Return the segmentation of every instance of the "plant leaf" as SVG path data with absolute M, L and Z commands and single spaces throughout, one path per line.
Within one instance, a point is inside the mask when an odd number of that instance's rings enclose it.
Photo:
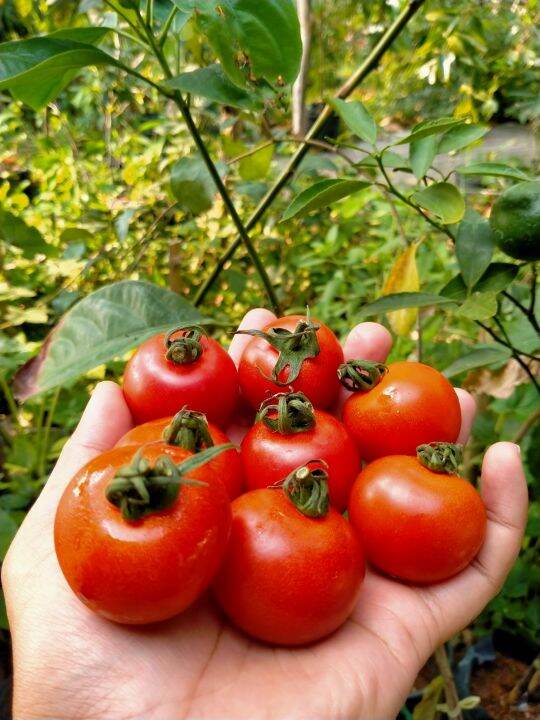
M 414 292 L 402 292 L 381 297 L 371 303 L 363 306 L 360 311 L 360 316 L 363 318 L 406 308 L 410 308 L 427 307 L 437 305 L 452 305 L 455 301 L 437 294 Z
M 497 311 L 497 302 L 496 293 L 492 292 L 480 292 L 476 291 L 468 297 L 458 310 L 458 314 L 471 320 L 484 320 L 494 316 Z
M 166 87 L 195 95 L 216 102 L 245 110 L 255 110 L 263 107 L 263 100 L 253 88 L 248 91 L 231 82 L 218 63 L 189 72 L 183 73 L 165 82 Z
M 456 236 L 455 246 L 457 258 L 461 273 L 467 287 L 472 288 L 481 277 L 489 265 L 491 260 L 494 248 L 494 242 L 490 225 L 480 214 L 474 211 L 468 211 L 459 225 Z
M 370 182 L 345 179 L 326 179 L 316 183 L 299 194 L 293 200 L 283 214 L 281 222 L 292 218 L 299 215 L 304 215 L 312 211 L 329 205 L 339 200 L 363 189 L 369 186 Z
M 519 266 L 511 263 L 492 263 L 487 269 L 473 289 L 483 292 L 492 292 L 497 293 L 505 289 L 513 282 L 519 271 Z
M 419 290 L 419 278 L 416 259 L 417 242 L 410 245 L 399 255 L 392 268 L 389 276 L 383 288 L 382 296 L 404 292 L 415 292 Z M 413 308 L 407 308 L 388 313 L 388 321 L 393 331 L 400 336 L 407 336 L 415 324 L 417 316 L 417 309 Z
M 484 162 L 482 163 L 474 163 L 456 167 L 454 171 L 462 175 L 473 176 L 484 176 L 482 175 L 501 177 L 505 177 L 518 180 L 525 180 L 530 179 L 528 175 L 518 169 L 502 163 L 492 162 Z
M 420 701 L 413 710 L 413 720 L 435 720 L 437 713 L 437 706 L 442 694 L 444 686 L 444 682 L 442 676 L 436 676 L 423 691 L 422 697 Z
M 393 144 L 396 145 L 405 144 L 432 135 L 439 135 L 454 127 L 465 124 L 462 119 L 450 118 L 439 118 L 437 119 L 424 121 L 418 124 L 413 128 L 412 132 Z
M 199 214 L 209 209 L 212 205 L 216 190 L 214 182 L 203 160 L 197 156 L 186 156 L 177 161 L 171 168 L 171 192 L 177 200 L 180 208 L 187 212 L 194 214 Z
M 420 179 L 424 177 L 432 162 L 435 156 L 437 148 L 437 137 L 432 135 L 411 141 L 409 149 L 409 158 L 411 167 L 416 177 Z
M 244 181 L 254 181 L 263 179 L 268 174 L 274 153 L 274 145 L 264 145 L 259 149 L 239 161 L 238 168 L 240 176 Z
M 446 224 L 451 224 L 459 222 L 463 217 L 465 210 L 465 200 L 456 186 L 447 182 L 438 182 L 414 193 L 412 197 L 421 207 L 430 211 L 439 217 Z
M 6 243 L 21 249 L 25 258 L 32 259 L 36 254 L 55 255 L 56 249 L 51 245 L 46 243 L 40 232 L 35 228 L 26 224 L 23 219 L 5 210 L 0 209 L 0 238 Z
M 466 125 L 457 126 L 445 132 L 438 142 L 436 153 L 441 154 L 462 149 L 479 139 L 489 132 L 490 127 L 472 124 L 464 124 Z
M 359 101 L 346 101 L 339 99 L 331 99 L 329 103 L 344 122 L 352 133 L 371 145 L 375 144 L 377 136 L 377 125 L 372 117 L 363 104 Z
M 191 304 L 173 292 L 146 282 L 126 280 L 106 286 L 87 296 L 66 313 L 46 339 L 39 354 L 19 370 L 15 378 L 14 387 L 17 397 L 21 400 L 60 386 L 97 366 L 123 354 L 153 335 L 167 330 L 172 326 L 201 320 L 202 316 Z
M 500 363 L 508 360 L 511 356 L 510 350 L 502 347 L 492 346 L 488 346 L 483 348 L 479 348 L 461 357 L 446 368 L 442 373 L 447 377 L 453 377 L 463 372 L 495 363 Z

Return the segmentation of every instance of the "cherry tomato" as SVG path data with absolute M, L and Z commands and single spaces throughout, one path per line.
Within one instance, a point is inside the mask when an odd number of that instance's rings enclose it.
M 225 558 L 213 586 L 217 601 L 234 624 L 253 637 L 270 643 L 284 645 L 299 645 L 315 641 L 336 630 L 352 612 L 365 571 L 362 549 L 353 529 L 343 517 L 331 507 L 319 517 L 308 517 L 300 511 L 281 488 L 254 490 L 239 497 L 232 504 L 233 522 Z
M 377 459 L 365 467 L 354 484 L 349 501 L 349 518 L 354 527 L 358 530 L 368 561 L 386 574 L 414 583 L 424 584 L 442 581 L 462 571 L 477 554 L 484 540 L 486 525 L 486 512 L 481 498 L 472 485 L 461 477 L 433 471 L 422 465 L 416 457 L 395 455 Z
M 75 475 L 61 498 L 56 515 L 54 533 L 57 557 L 64 576 L 79 599 L 95 612 L 118 623 L 143 624 L 167 619 L 184 610 L 196 600 L 210 583 L 221 560 L 230 528 L 230 505 L 224 486 L 208 467 L 203 466 L 180 475 L 180 483 L 194 479 L 204 485 L 175 484 L 175 464 L 198 457 L 181 448 L 157 443 L 140 448 L 138 456 L 133 447 L 117 447 L 93 459 Z M 127 465 L 148 491 L 147 503 L 126 471 Z M 163 484 L 163 476 L 170 477 L 170 482 Z
M 328 478 L 330 501 L 338 511 L 343 512 L 346 508 L 351 487 L 360 469 L 360 458 L 354 443 L 346 429 L 336 418 L 321 410 L 315 410 L 305 396 L 300 393 L 277 394 L 263 405 L 257 421 L 245 436 L 241 446 L 241 452 L 247 490 L 269 487 L 279 482 L 293 470 L 315 458 L 325 462 Z
M 137 424 L 172 415 L 185 406 L 191 409 L 205 413 L 210 421 L 221 427 L 226 427 L 236 407 L 238 396 L 238 380 L 236 368 L 228 353 L 213 339 L 205 336 L 201 330 L 184 328 L 166 335 L 160 334 L 145 341 L 137 350 L 127 364 L 124 375 L 124 392 L 127 403 Z
M 342 421 L 353 437 L 362 457 L 368 461 L 388 455 L 403 454 L 414 455 L 418 445 L 437 441 L 456 442 L 461 426 L 461 412 L 458 398 L 452 386 L 444 376 L 432 367 L 416 362 L 397 362 L 389 365 L 388 370 L 379 383 L 366 392 L 355 392 L 344 403 Z
M 242 393 L 254 409 L 258 408 L 263 401 L 278 392 L 288 389 L 304 393 L 316 407 L 326 409 L 336 401 L 340 388 L 336 370 L 343 361 L 343 351 L 336 337 L 326 325 L 300 315 L 293 315 L 277 319 L 265 327 L 262 332 L 267 334 L 267 338 L 256 335 L 249 343 L 242 354 L 239 366 L 239 380 Z M 268 338 L 280 346 L 281 350 L 270 344 Z
M 187 414 L 189 420 L 198 415 L 210 437 L 212 443 L 204 442 L 199 443 L 193 433 L 186 429 L 177 431 L 175 438 L 165 439 L 164 432 L 175 421 L 175 417 L 162 418 L 135 427 L 127 433 L 116 443 L 116 447 L 125 446 L 138 446 L 156 442 L 164 442 L 182 447 L 194 453 L 212 445 L 217 446 L 231 442 L 226 434 L 216 426 L 206 421 L 202 413 L 194 413 L 190 411 L 181 411 L 176 417 L 183 414 Z M 208 467 L 212 469 L 224 484 L 231 500 L 238 496 L 241 492 L 243 487 L 243 468 L 240 455 L 236 447 L 223 452 L 208 462 Z M 187 436 L 185 446 L 182 441 L 186 434 Z

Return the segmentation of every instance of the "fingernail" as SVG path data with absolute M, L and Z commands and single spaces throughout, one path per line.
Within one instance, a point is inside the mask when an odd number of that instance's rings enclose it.
M 520 445 L 519 445 L 515 443 L 514 442 L 514 446 L 516 454 L 521 458 L 521 450 Z

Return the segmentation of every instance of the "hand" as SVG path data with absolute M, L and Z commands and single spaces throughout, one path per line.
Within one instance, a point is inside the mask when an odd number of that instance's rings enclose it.
M 187 612 L 165 623 L 142 627 L 119 626 L 92 614 L 72 593 L 59 570 L 53 546 L 53 521 L 58 500 L 73 474 L 88 460 L 112 446 L 133 424 L 120 387 L 108 381 L 97 386 L 73 436 L 68 442 L 48 482 L 17 534 L 3 566 L 3 582 L 13 640 L 14 662 L 14 720 L 35 718 L 176 720 L 180 718 L 288 718 L 390 720 L 395 717 L 423 664 L 435 648 L 474 619 L 500 588 L 518 553 L 526 518 L 527 492 L 517 445 L 503 442 L 490 447 L 485 456 L 482 471 L 482 495 L 487 508 L 488 526 L 485 544 L 472 565 L 450 581 L 426 588 L 409 587 L 369 571 L 352 618 L 332 636 L 313 646 L 297 649 L 271 648 L 252 641 L 229 626 L 207 597 Z M 389 333 L 380 325 L 364 322 L 353 329 L 344 344 L 346 358 L 358 357 L 384 362 L 391 345 Z M 464 418 L 460 440 L 466 441 L 474 416 L 474 401 L 466 392 L 458 390 Z M 244 319 L 241 328 L 261 327 L 275 317 L 265 310 L 252 310 Z M 229 351 L 236 362 L 250 337 L 236 336 Z

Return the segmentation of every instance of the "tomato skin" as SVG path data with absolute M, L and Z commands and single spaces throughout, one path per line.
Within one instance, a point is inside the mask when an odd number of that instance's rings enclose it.
M 208 462 L 207 467 L 211 468 L 225 485 L 230 501 L 238 496 L 242 491 L 244 483 L 243 476 L 243 467 L 240 455 L 237 449 L 230 449 L 222 453 Z M 116 443 L 116 447 L 145 445 L 149 443 L 162 442 L 162 434 L 165 428 L 169 425 L 173 418 L 169 417 L 151 421 L 135 427 L 129 431 Z M 208 423 L 209 431 L 215 446 L 231 442 L 228 436 L 215 425 Z
M 166 359 L 163 333 L 146 340 L 137 350 L 127 363 L 124 375 L 124 394 L 133 417 L 137 424 L 175 414 L 184 406 L 207 415 L 208 420 L 221 427 L 225 427 L 234 413 L 238 398 L 238 376 L 234 363 L 226 351 L 214 339 L 203 336 L 200 340 L 203 352 L 195 362 L 184 364 L 176 364 Z
M 241 455 L 244 468 L 246 489 L 251 490 L 267 487 L 281 481 L 296 468 L 314 459 L 319 459 L 327 462 L 329 496 L 331 503 L 340 513 L 346 509 L 351 487 L 360 469 L 360 457 L 353 441 L 346 429 L 337 419 L 323 411 L 315 410 L 315 425 L 310 429 L 303 432 L 285 435 L 271 430 L 261 421 L 257 422 L 245 436 L 241 446 Z
M 445 377 L 435 369 L 421 363 L 404 361 L 388 364 L 388 371 L 379 384 L 369 391 L 353 393 L 346 401 L 343 410 L 342 420 L 354 439 L 362 457 L 369 461 L 379 457 L 404 454 L 415 456 L 417 445 L 438 441 L 454 443 L 458 437 L 461 425 L 461 413 L 459 401 L 454 389 Z
M 331 507 L 326 517 L 314 519 L 303 516 L 280 489 L 258 489 L 240 496 L 232 504 L 233 521 L 226 554 L 213 586 L 216 599 L 233 623 L 251 636 L 272 644 L 299 645 L 316 641 L 337 629 L 352 612 L 365 571 L 365 564 L 360 543 L 349 523 Z
M 349 504 L 349 519 L 359 533 L 368 561 L 384 573 L 403 580 L 420 584 L 435 583 L 451 577 L 465 568 L 474 558 L 482 546 L 486 528 L 486 511 L 480 496 L 471 484 L 459 476 L 433 472 L 425 467 L 415 458 L 408 456 L 390 456 L 373 461 L 361 472 L 352 489 Z
M 334 333 L 325 325 L 315 320 L 312 321 L 320 325 L 317 334 L 320 351 L 318 355 L 304 360 L 298 378 L 288 385 L 279 385 L 267 379 L 271 377 L 272 371 L 280 353 L 263 338 L 255 337 L 248 343 L 242 355 L 238 370 L 239 380 L 242 393 L 252 407 L 257 410 L 261 403 L 276 393 L 292 388 L 295 392 L 303 392 L 316 407 L 325 409 L 331 406 L 336 400 L 340 391 L 340 385 L 337 375 L 337 369 L 343 361 L 343 351 Z M 280 318 L 264 327 L 265 333 L 271 328 L 283 328 L 293 332 L 304 316 L 292 315 Z M 280 382 L 286 382 L 290 370 L 285 367 L 279 376 Z
M 184 610 L 196 600 L 210 583 L 221 560 L 230 529 L 230 505 L 224 486 L 205 465 L 191 472 L 188 477 L 207 482 L 204 486 L 182 486 L 177 500 L 168 508 L 135 522 L 126 522 L 118 508 L 109 503 L 105 496 L 105 489 L 117 469 L 131 462 L 135 447 L 120 447 L 111 450 L 93 459 L 76 474 L 66 489 L 60 501 L 55 519 L 54 534 L 56 552 L 61 569 L 68 583 L 79 599 L 93 611 L 113 621 L 129 624 L 144 624 L 164 620 Z M 192 454 L 182 449 L 158 443 L 144 447 L 143 454 L 152 463 L 159 455 L 167 454 L 177 464 Z

